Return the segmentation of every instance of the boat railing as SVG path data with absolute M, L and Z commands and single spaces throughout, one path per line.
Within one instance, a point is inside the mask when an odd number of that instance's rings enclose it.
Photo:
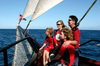
M 84 63 L 87 64 L 86 66 L 100 66 L 100 61 L 95 59 L 89 58 L 81 55 L 81 54 L 80 57 L 79 57 L 80 59 L 79 59 L 79 63 L 81 64 L 79 66 L 85 66 Z M 80 45 L 80 47 L 84 46 L 84 45 L 92 44 L 92 46 L 95 46 L 98 45 L 98 43 L 100 43 L 100 40 L 89 40 L 85 42 Z M 80 54 L 83 53 L 82 51 L 79 50 L 80 51 Z M 92 43 L 92 42 L 94 42 Z M 95 43 L 94 43 L 95 42 Z M 82 65 L 83 64 L 83 65 Z
M 93 41 L 96 42 L 100 42 L 100 40 L 89 40 L 85 42 L 80 45 L 80 47 L 88 43 Z
M 13 43 L 1 49 L 0 48 L 0 53 L 3 52 L 4 60 L 4 66 L 8 66 L 8 61 L 7 50 L 16 45 L 17 44 L 18 44 L 23 41 L 26 40 L 28 40 L 32 38 L 30 37 L 26 37 L 20 40 L 16 41 Z
M 91 42 L 100 42 L 100 40 L 89 40 L 85 42 L 81 44 L 80 43 L 80 47 L 85 45 Z M 80 50 L 79 48 L 79 52 L 82 53 Z

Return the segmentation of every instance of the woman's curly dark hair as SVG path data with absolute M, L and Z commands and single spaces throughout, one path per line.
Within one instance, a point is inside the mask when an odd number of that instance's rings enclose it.
M 60 31 L 64 33 L 64 34 L 67 38 L 67 40 L 73 40 L 73 35 L 72 30 L 67 27 L 64 28 Z

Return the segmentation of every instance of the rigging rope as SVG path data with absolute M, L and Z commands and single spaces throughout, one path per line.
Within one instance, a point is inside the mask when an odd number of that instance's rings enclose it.
M 86 12 L 77 24 L 73 29 L 79 26 L 80 23 L 87 14 L 97 1 L 98 0 L 95 0 L 93 3 Z

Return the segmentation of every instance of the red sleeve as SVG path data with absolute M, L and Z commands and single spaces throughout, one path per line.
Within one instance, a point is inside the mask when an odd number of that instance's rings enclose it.
M 55 37 L 53 37 L 54 43 L 57 44 L 57 41 Z
M 75 47 L 71 45 L 67 45 L 69 46 L 67 47 L 70 55 L 70 62 L 69 66 L 72 66 L 73 62 L 74 64 L 75 54 Z
M 73 34 L 74 40 L 78 41 L 78 44 L 74 47 L 77 48 L 78 48 L 80 43 L 80 30 L 76 30 Z
M 75 52 L 75 50 L 74 45 L 73 47 L 70 43 L 67 47 L 64 47 L 64 45 L 62 45 L 58 54 L 61 56 L 63 55 L 66 49 L 67 48 L 70 54 L 74 54 Z
M 55 36 L 57 34 L 57 30 L 55 30 L 54 32 Z
M 80 39 L 80 31 L 75 31 L 74 34 L 74 40 L 78 41 L 79 43 Z
M 63 46 L 65 45 L 62 45 L 58 54 L 61 56 L 63 55 L 66 49 L 67 48 Z
M 47 44 L 48 39 L 47 36 L 44 43 Z

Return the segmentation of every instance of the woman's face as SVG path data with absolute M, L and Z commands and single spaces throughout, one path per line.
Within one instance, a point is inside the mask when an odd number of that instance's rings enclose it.
M 62 26 L 61 22 L 58 22 L 57 24 L 57 28 L 60 29 L 62 28 Z
M 62 41 L 65 37 L 63 32 L 61 32 L 60 35 L 60 39 L 62 39 Z

